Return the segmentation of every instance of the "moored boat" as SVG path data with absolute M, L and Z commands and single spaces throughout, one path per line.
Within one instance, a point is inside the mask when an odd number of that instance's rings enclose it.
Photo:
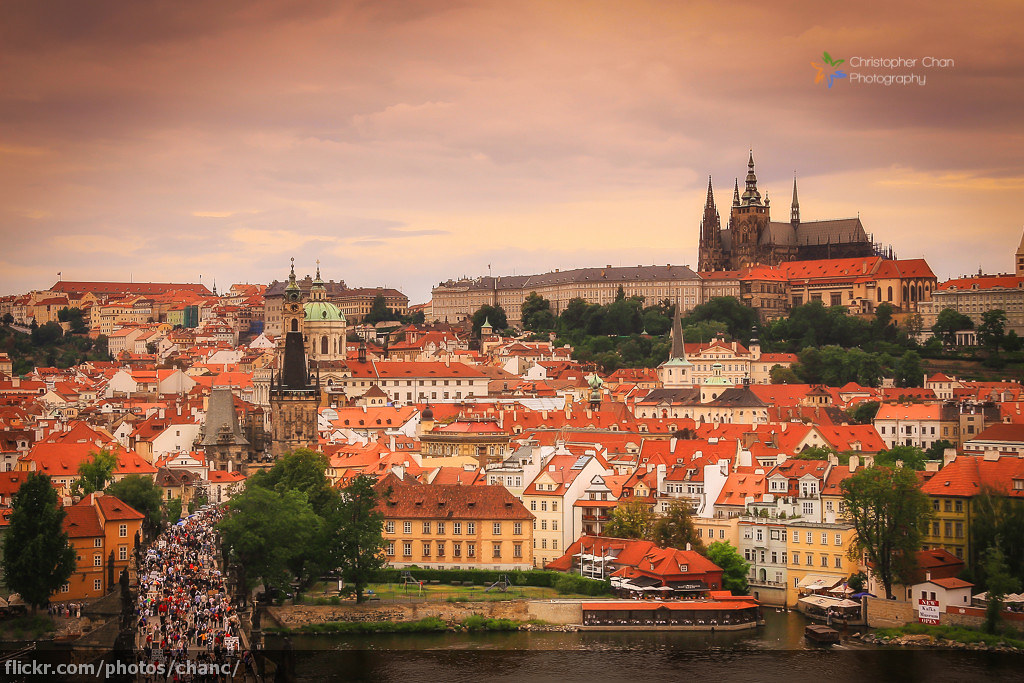
M 805 638 L 815 644 L 828 645 L 836 644 L 840 642 L 840 636 L 838 631 L 827 626 L 816 624 L 812 624 L 805 627 Z

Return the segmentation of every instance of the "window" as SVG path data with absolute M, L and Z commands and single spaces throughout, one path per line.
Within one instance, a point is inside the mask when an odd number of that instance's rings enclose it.
M 426 521 L 422 523 L 422 533 L 425 534 L 430 534 L 431 532 L 431 522 L 427 521 Z
M 794 589 L 799 587 L 799 577 L 794 577 L 793 582 Z
M 811 544 L 813 543 L 813 539 L 812 532 L 808 531 L 806 533 L 806 542 L 807 544 Z
M 386 550 L 386 554 L 389 556 L 394 556 L 395 552 L 395 543 L 390 541 L 387 545 Z
M 826 568 L 828 567 L 828 556 L 824 555 L 820 555 L 820 563 L 821 567 Z
M 946 521 L 944 524 L 944 536 L 950 539 L 953 535 L 952 528 L 953 530 L 952 522 Z
M 521 535 L 522 533 L 522 523 L 520 522 L 515 522 L 513 528 L 513 534 L 516 535 Z
M 406 534 L 411 534 L 412 532 L 412 525 L 411 521 L 405 521 L 403 524 L 403 532 Z
M 437 558 L 441 558 L 445 556 L 445 545 L 446 545 L 444 541 L 437 541 Z
M 547 505 L 547 501 L 542 501 L 541 504 L 541 511 L 547 511 L 548 506 Z
M 476 550 L 475 543 L 467 543 L 467 557 L 476 557 Z
M 837 555 L 834 556 L 834 566 L 837 570 L 842 568 L 842 563 L 841 556 Z
M 557 512 L 558 510 L 558 505 L 557 501 L 552 501 L 552 505 L 551 508 L 553 512 Z
M 387 521 L 385 527 L 387 533 L 393 534 L 395 531 L 395 525 L 394 521 Z
M 128 535 L 128 524 L 119 524 L 119 537 L 126 538 Z
M 548 523 L 546 519 L 545 520 L 541 520 L 541 529 L 546 531 L 548 527 Z
M 782 529 L 781 532 L 781 540 L 783 541 L 787 541 L 788 531 L 787 529 Z M 722 530 L 722 536 L 720 537 L 724 538 L 724 530 Z
M 60 591 L 62 593 L 66 593 L 70 591 L 70 586 L 67 582 L 61 586 Z
M 412 546 L 411 542 L 403 542 L 403 556 L 407 557 L 411 557 L 412 553 Z
M 788 562 L 788 555 L 786 551 L 781 552 L 781 563 L 783 564 L 787 564 Z
M 501 542 L 493 542 L 492 557 L 496 559 L 501 557 Z
M 828 543 L 828 537 L 827 533 L 823 532 L 822 531 L 821 538 L 821 544 L 823 545 L 827 545 Z
M 558 529 L 558 521 L 556 520 L 552 520 L 551 527 L 553 531 L 557 531 Z
M 834 539 L 834 543 L 837 547 L 842 545 L 842 535 L 838 533 L 836 533 Z
M 802 506 L 802 510 L 804 515 L 814 515 L 814 506 L 813 502 L 803 502 Z M 810 532 L 808 532 L 808 537 L 810 537 Z M 809 543 L 813 541 L 808 540 Z
M 933 507 L 933 511 L 938 512 L 940 509 L 940 501 L 936 499 L 932 501 Z
M 94 547 L 97 548 L 101 548 L 103 544 L 103 539 L 101 538 L 95 538 L 94 541 Z
M 475 535 L 475 522 L 467 522 L 467 534 L 470 535 Z
M 770 532 L 769 536 L 771 540 L 779 540 L 780 536 L 780 531 L 777 529 L 771 529 Z
M 530 510 L 535 512 L 537 508 L 537 504 L 536 500 L 531 500 L 530 503 Z
M 955 537 L 959 539 L 964 537 L 964 524 L 961 522 L 955 522 Z
M 453 535 L 461 535 L 462 531 L 462 522 L 453 522 Z
M 952 510 L 952 501 L 949 499 L 945 499 L 943 504 L 945 513 L 946 512 L 951 512 Z
M 800 563 L 799 554 L 795 553 L 794 552 L 793 559 L 793 564 L 796 565 L 800 565 Z
M 501 535 L 501 526 L 502 526 L 500 522 L 494 522 L 493 525 L 493 534 L 496 535 Z
M 462 543 L 457 542 L 453 544 L 453 557 L 461 557 L 462 551 Z
M 772 550 L 771 555 L 771 563 L 776 564 L 778 563 L 778 559 L 777 552 Z
M 940 534 L 940 523 L 937 521 L 932 521 L 932 535 L 938 537 Z
M 128 550 L 126 545 L 120 545 L 119 548 L 119 561 L 126 561 L 128 558 Z
M 963 501 L 961 500 L 956 500 L 955 503 L 955 511 L 959 513 L 963 513 Z
M 100 579 L 95 579 L 93 584 L 95 592 L 96 591 L 101 591 L 102 589 L 102 580 Z
M 543 549 L 547 549 L 547 539 L 545 538 L 546 539 L 541 539 L 541 546 Z
M 515 543 L 513 546 L 513 556 L 516 558 L 522 558 L 522 543 Z
M 755 531 L 755 533 L 756 541 L 761 542 L 763 541 L 763 529 L 758 527 Z
M 813 566 L 813 555 L 807 552 L 806 557 L 806 565 L 809 566 Z
M 425 557 L 429 557 L 431 554 L 431 542 L 423 542 L 422 547 L 422 555 Z
M 558 549 L 558 541 L 557 539 L 553 539 L 551 545 L 552 549 Z

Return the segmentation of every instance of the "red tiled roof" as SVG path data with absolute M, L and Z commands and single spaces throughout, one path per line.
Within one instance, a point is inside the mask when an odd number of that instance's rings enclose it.
M 1024 277 L 1004 275 L 996 276 L 986 276 L 952 279 L 938 284 L 937 289 L 941 291 L 948 290 L 959 290 L 984 289 L 1003 288 L 1014 289 L 1024 287 Z
M 375 485 L 380 495 L 378 508 L 388 519 L 431 519 L 436 518 L 478 520 L 532 520 L 533 516 L 522 503 L 502 486 L 475 486 L 436 484 L 424 484 L 411 480 L 403 480 L 393 475 L 386 475 Z
M 995 460 L 986 460 L 981 456 L 965 456 L 961 455 L 934 474 L 921 488 L 925 493 L 932 496 L 974 497 L 989 489 L 1014 498 L 1024 498 L 1024 490 L 1018 490 L 1012 486 L 1013 479 L 1024 479 L 1024 459 L 1013 457 L 1001 457 Z

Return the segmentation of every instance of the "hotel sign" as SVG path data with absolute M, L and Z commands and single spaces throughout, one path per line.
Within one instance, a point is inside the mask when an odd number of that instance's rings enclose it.
M 938 625 L 940 622 L 940 617 L 939 602 L 936 600 L 930 600 L 920 599 L 918 602 L 918 621 L 922 623 Z

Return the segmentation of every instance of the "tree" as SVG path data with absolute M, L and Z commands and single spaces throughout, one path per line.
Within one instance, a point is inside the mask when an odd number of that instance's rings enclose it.
M 795 371 L 790 367 L 783 366 L 777 364 L 772 367 L 769 372 L 770 379 L 772 384 L 795 384 L 800 383 L 800 379 Z
M 864 572 L 858 571 L 850 576 L 847 582 L 849 588 L 856 593 L 860 592 L 866 589 L 868 578 Z
M 681 501 L 673 501 L 665 512 L 656 519 L 652 527 L 649 539 L 660 547 L 683 549 L 689 544 L 693 550 L 704 553 L 704 545 L 698 534 L 692 518 L 692 511 L 689 505 Z
M 62 525 L 67 512 L 58 505 L 58 498 L 49 476 L 31 472 L 13 497 L 9 525 L 3 539 L 3 569 L 7 586 L 21 595 L 22 599 L 35 609 L 46 604 L 51 594 L 66 583 L 75 569 L 76 554 Z
M 1024 501 L 1007 497 L 1003 491 L 986 488 L 971 501 L 972 512 L 969 532 L 971 540 L 972 556 L 968 558 L 970 566 L 974 568 L 974 581 L 981 587 L 987 586 L 988 579 L 983 551 L 991 547 L 998 546 L 1013 576 L 1024 583 Z
M 876 456 L 875 463 L 889 467 L 895 467 L 898 462 L 902 462 L 903 466 L 918 471 L 923 471 L 925 468 L 926 454 L 922 449 L 914 446 L 898 445 L 898 444 L 889 449 L 880 451 Z
M 107 487 L 106 493 L 118 498 L 146 516 L 145 523 L 149 530 L 154 531 L 158 529 L 163 519 L 162 498 L 160 489 L 156 485 L 151 477 L 138 474 L 131 474 Z
M 844 503 L 855 532 L 850 551 L 850 558 L 866 557 L 885 590 L 887 598 L 891 598 L 893 583 L 910 583 L 916 568 L 916 553 L 921 547 L 922 527 L 931 517 L 932 507 L 928 497 L 922 492 L 915 472 L 907 467 L 894 469 L 877 465 L 863 469 L 841 482 Z
M 724 297 L 715 297 L 706 302 L 695 307 L 682 321 L 684 327 L 700 322 L 713 321 L 723 323 L 730 337 L 748 342 L 752 331 L 757 324 L 758 320 L 757 312 L 734 297 L 726 296 Z
M 364 323 L 373 325 L 379 322 L 390 321 L 397 321 L 400 317 L 395 311 L 387 307 L 385 298 L 383 294 L 377 294 L 374 299 L 369 310 L 363 320 Z
M 748 592 L 748 574 L 750 565 L 728 541 L 718 541 L 708 545 L 706 557 L 717 566 L 723 570 L 723 589 L 729 590 L 735 594 L 744 595 Z
M 836 455 L 836 451 L 828 446 L 808 446 L 794 456 L 798 459 L 807 460 L 828 460 L 829 457 Z
M 383 514 L 377 507 L 378 493 L 374 486 L 375 479 L 368 476 L 357 476 L 343 489 L 334 509 L 327 515 L 326 524 L 328 541 L 336 553 L 334 567 L 340 570 L 344 579 L 354 585 L 357 603 L 363 602 L 363 589 L 369 582 L 374 572 L 388 563 L 384 553 L 385 543 L 382 535 L 384 519 Z
M 1007 321 L 1007 317 L 1005 311 L 998 309 L 993 309 L 982 312 L 982 321 L 977 328 L 977 336 L 979 345 L 988 348 L 991 352 L 996 352 L 1005 340 L 1005 326 Z
M 64 333 L 62 328 L 58 322 L 50 321 L 41 326 L 32 327 L 31 337 L 34 346 L 46 346 L 55 344 L 62 338 Z M 33 324 L 37 323 L 33 318 Z
M 80 464 L 78 470 L 80 477 L 72 485 L 72 492 L 76 495 L 87 495 L 96 491 L 102 491 L 113 476 L 113 472 L 117 464 L 117 457 L 109 450 L 105 448 L 97 452 L 92 453 L 92 458 Z
M 1010 573 L 1006 560 L 998 542 L 985 550 L 984 557 L 984 567 L 987 580 L 987 597 L 986 616 L 984 626 L 985 631 L 989 633 L 995 633 L 1000 620 L 1003 606 L 1003 598 L 1009 593 L 1017 592 L 1020 588 L 1020 581 Z
M 946 308 L 941 311 L 936 318 L 936 322 L 931 328 L 934 335 L 940 338 L 946 346 L 951 346 L 955 344 L 956 338 L 956 332 L 963 330 L 968 330 L 973 329 L 974 325 L 970 317 L 966 316 L 951 308 Z
M 535 331 L 549 330 L 554 328 L 555 319 L 551 311 L 550 302 L 535 292 L 531 292 L 521 306 L 521 318 L 524 329 Z
M 900 359 L 895 370 L 895 376 L 896 384 L 901 387 L 918 387 L 922 385 L 924 372 L 921 363 L 921 359 L 918 353 L 914 351 L 907 351 Z
M 472 334 L 476 337 L 480 337 L 480 329 L 486 320 L 489 322 L 494 331 L 504 330 L 508 327 L 507 318 L 507 314 L 501 306 L 492 306 L 485 304 L 478 309 L 472 316 Z
M 1016 331 L 1011 329 L 1005 336 L 1003 343 L 1003 348 L 1008 352 L 1015 353 L 1021 350 L 1024 345 L 1021 340 Z
M 608 537 L 645 539 L 649 538 L 653 528 L 655 517 L 650 505 L 640 500 L 630 499 L 621 502 L 613 509 L 609 522 L 604 526 L 603 535 Z
M 58 310 L 58 321 L 71 323 L 69 329 L 72 334 L 79 334 L 86 333 L 88 329 L 84 321 L 84 313 L 79 307 L 72 307 Z
M 10 326 L 14 323 L 14 319 L 12 314 L 10 312 L 6 312 L 3 317 L 2 321 L 4 325 Z
M 294 576 L 293 569 L 296 561 L 327 550 L 315 542 L 320 540 L 321 521 L 311 508 L 305 494 L 295 490 L 287 490 L 282 493 L 255 485 L 234 496 L 228 506 L 228 513 L 217 526 L 232 562 L 239 568 L 241 581 L 249 591 L 261 583 L 269 590 L 286 588 Z
M 942 460 L 946 449 L 951 448 L 955 448 L 956 445 L 947 440 L 943 439 L 934 442 L 925 452 L 925 458 L 928 460 Z
M 338 495 L 325 474 L 328 464 L 326 455 L 305 448 L 298 448 L 280 457 L 271 469 L 256 471 L 247 482 L 248 487 L 259 486 L 281 492 L 292 490 L 304 493 L 315 511 L 327 509 Z
M 182 500 L 180 497 L 176 497 L 166 502 L 166 512 L 168 521 L 172 524 L 176 523 L 181 519 L 182 511 Z
M 876 401 L 862 401 L 854 407 L 846 412 L 850 415 L 853 422 L 857 424 L 871 424 L 876 416 L 880 406 L 880 402 Z

